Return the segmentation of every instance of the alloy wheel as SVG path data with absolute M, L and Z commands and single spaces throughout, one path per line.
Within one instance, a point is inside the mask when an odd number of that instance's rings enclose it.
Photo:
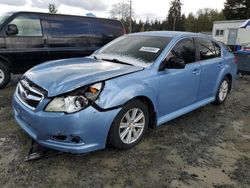
M 145 127 L 145 115 L 141 109 L 137 108 L 133 108 L 128 111 L 125 114 L 122 118 L 119 127 L 119 136 L 123 143 L 127 144 L 131 144 L 137 141 L 140 137 Z
M 5 76 L 4 72 L 0 69 L 0 83 L 2 83 L 4 81 L 5 77 Z
M 228 82 L 226 81 L 228 80 L 224 80 L 221 84 L 219 91 L 219 99 L 222 101 L 224 101 L 226 98 L 228 94 L 229 86 Z

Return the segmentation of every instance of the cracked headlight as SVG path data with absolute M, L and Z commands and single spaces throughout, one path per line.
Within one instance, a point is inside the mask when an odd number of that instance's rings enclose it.
M 58 112 L 73 113 L 81 110 L 84 109 L 92 104 L 98 97 L 103 87 L 103 83 L 97 83 L 90 86 L 84 87 L 75 91 L 69 93 L 62 96 L 56 97 L 46 106 L 45 111 L 48 112 Z

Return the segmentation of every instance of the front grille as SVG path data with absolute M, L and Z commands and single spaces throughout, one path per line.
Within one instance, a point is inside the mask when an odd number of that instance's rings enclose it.
M 17 90 L 17 94 L 19 98 L 25 105 L 34 110 L 43 99 L 44 97 L 44 91 L 40 88 L 28 80 L 27 79 L 23 79 L 19 82 Z

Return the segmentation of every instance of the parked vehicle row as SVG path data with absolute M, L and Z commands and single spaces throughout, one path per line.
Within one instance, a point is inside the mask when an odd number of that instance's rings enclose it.
M 131 148 L 140 142 L 148 128 L 157 126 L 209 103 L 222 104 L 235 84 L 237 66 L 234 61 L 234 55 L 221 44 L 210 38 L 200 34 L 180 32 L 165 32 L 147 32 L 131 34 L 121 37 L 109 43 L 90 56 L 83 58 L 75 58 L 49 62 L 38 65 L 26 72 L 17 86 L 13 99 L 13 113 L 17 122 L 30 137 L 43 146 L 57 150 L 74 153 L 84 153 L 105 148 L 107 144 L 117 148 L 124 149 Z
M 10 79 L 10 73 L 23 73 L 34 66 L 43 62 L 51 60 L 67 58 L 88 56 L 98 49 L 112 40 L 120 36 L 125 34 L 124 28 L 120 21 L 114 20 L 89 17 L 63 15 L 59 14 L 52 14 L 29 12 L 13 12 L 0 15 L 0 88 L 6 87 Z
M 236 55 L 238 63 L 238 71 L 242 76 L 246 74 L 246 75 L 250 75 L 250 43 L 246 44 L 244 47 L 243 46 L 241 50 L 238 50 Z

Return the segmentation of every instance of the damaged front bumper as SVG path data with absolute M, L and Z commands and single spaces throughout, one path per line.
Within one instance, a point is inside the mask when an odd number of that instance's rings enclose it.
M 85 153 L 105 148 L 106 144 L 107 135 L 112 122 L 120 110 L 120 108 L 101 112 L 97 110 L 91 106 L 83 110 L 76 113 L 70 114 L 61 113 L 45 112 L 40 107 L 39 110 L 32 110 L 25 106 L 18 98 L 14 93 L 13 100 L 13 112 L 15 119 L 22 129 L 34 140 L 41 145 L 51 149 L 78 154 Z M 44 106 L 47 104 L 38 104 Z M 40 103 L 46 102 L 45 100 Z

